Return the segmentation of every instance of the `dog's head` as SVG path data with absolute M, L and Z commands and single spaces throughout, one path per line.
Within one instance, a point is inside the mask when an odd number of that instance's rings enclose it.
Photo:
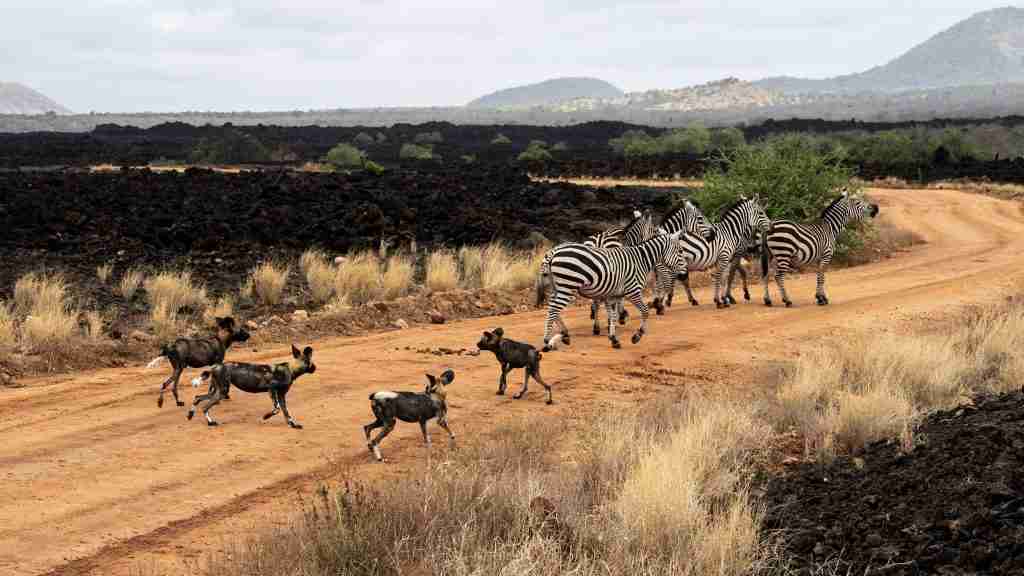
M 426 376 L 428 383 L 426 387 L 425 392 L 430 395 L 436 395 L 444 399 L 446 392 L 445 388 L 455 379 L 455 374 L 453 370 L 448 369 L 438 378 L 431 374 L 427 373 Z
M 246 342 L 250 337 L 250 333 L 236 323 L 236 320 L 232 317 L 228 316 L 223 318 L 217 317 L 215 321 L 217 329 L 217 336 L 223 342 L 231 343 L 232 342 Z
M 499 327 L 492 332 L 484 331 L 482 334 L 482 338 L 479 340 L 477 345 L 480 350 L 484 350 L 497 351 L 500 347 L 503 337 L 503 329 Z
M 316 366 L 313 362 L 313 348 L 308 346 L 301 351 L 293 344 L 292 349 L 293 360 L 290 364 L 291 370 L 294 377 L 307 373 L 311 374 L 316 371 Z

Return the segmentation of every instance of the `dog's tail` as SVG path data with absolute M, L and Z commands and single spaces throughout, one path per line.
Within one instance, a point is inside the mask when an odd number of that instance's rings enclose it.
M 146 369 L 151 369 L 156 367 L 163 362 L 167 360 L 167 357 L 161 354 L 153 359 L 146 365 Z
M 201 372 L 201 375 L 194 378 L 191 381 L 193 388 L 198 388 L 201 384 L 209 379 L 212 373 L 208 370 Z

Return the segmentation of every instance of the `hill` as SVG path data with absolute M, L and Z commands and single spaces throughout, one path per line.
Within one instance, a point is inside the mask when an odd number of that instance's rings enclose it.
M 25 115 L 44 114 L 48 112 L 63 113 L 70 113 L 70 111 L 44 95 L 32 89 L 18 83 L 0 82 L 0 114 L 16 114 Z
M 756 83 L 762 88 L 790 93 L 825 93 L 894 92 L 966 86 L 988 85 L 1024 82 L 1024 8 L 1006 7 L 978 13 L 937 34 L 886 64 L 860 73 L 819 80 L 784 77 L 767 78 Z
M 605 99 L 621 97 L 624 93 L 619 88 L 603 80 L 583 77 L 565 77 L 547 80 L 543 82 L 500 90 L 476 99 L 466 105 L 470 108 L 527 108 L 537 106 L 552 105 L 571 100 L 583 98 Z

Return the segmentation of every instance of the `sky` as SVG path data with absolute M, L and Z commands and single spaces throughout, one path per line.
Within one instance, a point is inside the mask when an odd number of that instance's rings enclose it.
M 289 0 L 210 0 L 0 0 L 0 81 L 19 82 L 37 90 L 76 112 L 296 110 L 390 106 L 456 106 L 495 90 L 561 76 L 591 76 L 606 80 L 627 91 L 683 87 L 733 76 L 745 80 L 781 75 L 818 78 L 862 71 L 887 62 L 918 43 L 978 11 L 1007 5 L 1009 1 L 959 0 L 830 2 L 819 0 L 714 0 L 617 2 L 594 0 L 492 2 L 485 0 Z

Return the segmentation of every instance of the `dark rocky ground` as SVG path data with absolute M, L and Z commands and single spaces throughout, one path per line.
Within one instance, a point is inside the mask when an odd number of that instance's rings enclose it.
M 930 415 L 916 436 L 917 446 L 905 455 L 896 444 L 880 443 L 869 447 L 859 460 L 841 458 L 829 465 L 806 464 L 769 484 L 767 528 L 785 530 L 799 574 L 975 574 L 1024 575 L 1024 392 L 979 398 L 974 405 Z M 827 563 L 832 571 L 816 572 L 814 568 Z

